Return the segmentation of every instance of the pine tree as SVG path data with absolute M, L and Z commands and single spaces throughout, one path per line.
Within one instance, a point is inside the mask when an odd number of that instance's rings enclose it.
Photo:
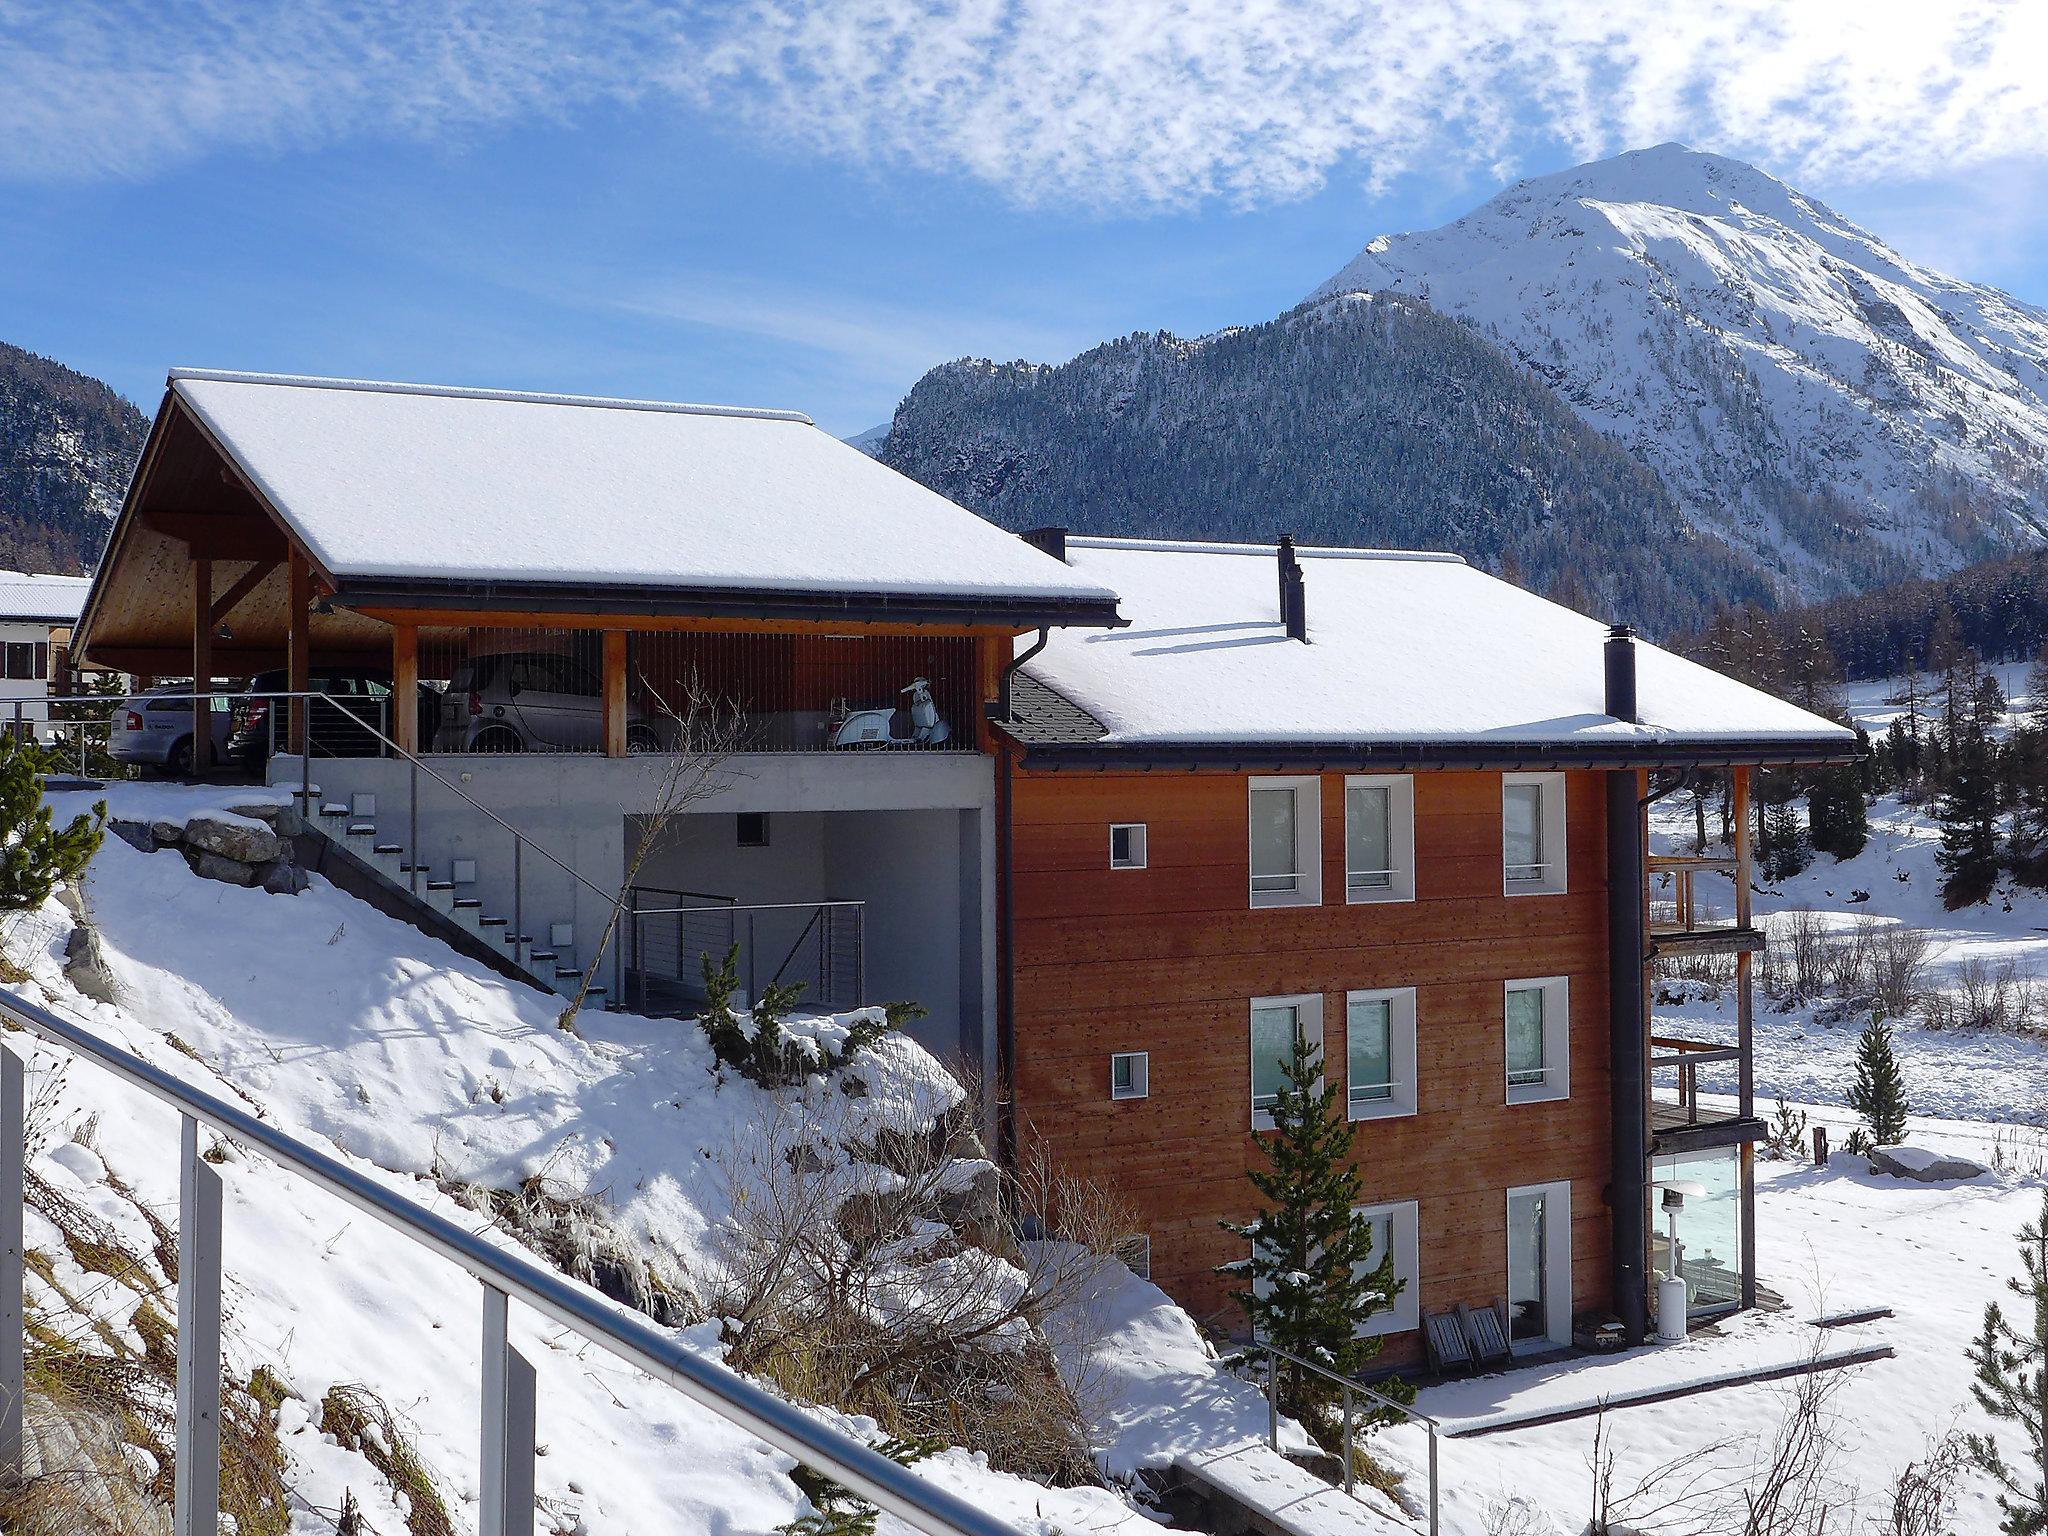
M 1936 861 L 1944 876 L 1943 895 L 1946 906 L 1952 910 L 1986 900 L 1996 881 L 2000 863 L 1997 786 L 1992 744 L 1986 735 L 1967 724 L 1958 743 L 1936 811 L 1943 842 Z
M 34 742 L 0 733 L 0 913 L 25 911 L 39 907 L 59 884 L 77 877 L 98 849 L 103 838 L 106 806 L 103 801 L 59 829 L 42 794 L 42 778 L 51 765 L 49 753 Z
M 1269 1165 L 1247 1175 L 1265 1202 L 1249 1223 L 1222 1225 L 1251 1244 L 1251 1258 L 1223 1268 L 1222 1272 L 1250 1282 L 1231 1296 L 1244 1309 L 1256 1339 L 1317 1363 L 1340 1375 L 1354 1375 L 1380 1351 L 1380 1338 L 1358 1334 L 1358 1323 L 1393 1304 L 1407 1283 L 1395 1277 L 1392 1252 L 1375 1252 L 1372 1223 L 1356 1214 L 1363 1182 L 1352 1158 L 1354 1128 L 1343 1112 L 1339 1088 L 1323 1081 L 1321 1047 L 1298 1032 L 1273 1108 L 1273 1135 L 1255 1138 Z M 1283 1407 L 1314 1431 L 1329 1434 L 1328 1414 L 1338 1389 L 1307 1371 L 1290 1371 L 1282 1364 Z M 1398 1385 L 1389 1395 L 1405 1398 Z
M 1912 1112 L 1892 1045 L 1892 1031 L 1888 1023 L 1874 1017 L 1863 1030 L 1858 1042 L 1856 1077 L 1846 1096 L 1847 1105 L 1861 1116 L 1874 1145 L 1887 1146 L 1900 1144 L 1906 1136 L 1906 1117 Z
M 1862 852 L 1868 837 L 1868 810 L 1861 770 L 1855 763 L 1824 768 L 1816 772 L 1808 796 L 1811 846 L 1817 851 L 1827 853 L 1839 860 L 1853 858 Z
M 2041 1536 L 2048 1531 L 2048 1193 L 2044 1193 L 2042 1216 L 2021 1228 L 2018 1238 L 2025 1279 L 2008 1279 L 2008 1289 L 2032 1305 L 2032 1332 L 2023 1334 L 2008 1322 L 1996 1301 L 1986 1304 L 1983 1328 L 1966 1353 L 1976 1370 L 1971 1392 L 1979 1405 L 1991 1418 L 2017 1425 L 2028 1448 L 2029 1465 L 2024 1474 L 2011 1466 L 1990 1436 L 1971 1433 L 1965 1439 L 1972 1462 L 1999 1483 L 2000 1529 L 2008 1536 Z

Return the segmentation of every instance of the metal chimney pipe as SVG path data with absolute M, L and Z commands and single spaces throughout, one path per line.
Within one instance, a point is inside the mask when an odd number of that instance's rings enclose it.
M 1066 561 L 1066 542 L 1068 530 L 1061 526 L 1046 526 L 1021 532 L 1018 536 L 1025 542 L 1058 560 Z
M 1635 631 L 1625 623 L 1611 625 L 1604 648 L 1605 685 L 1604 704 L 1605 713 L 1620 721 L 1639 723 L 1635 642 Z
M 1285 634 L 1291 639 L 1306 643 L 1305 593 L 1302 569 L 1297 558 L 1293 538 L 1284 535 L 1279 542 L 1279 607 Z

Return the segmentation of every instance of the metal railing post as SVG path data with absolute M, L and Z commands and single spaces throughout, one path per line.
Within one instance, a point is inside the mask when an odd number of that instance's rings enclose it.
M 1343 1476 L 1345 1492 L 1349 1495 L 1354 1493 L 1353 1416 L 1352 1394 L 1350 1386 L 1347 1382 L 1343 1388 L 1342 1401 L 1343 1423 L 1343 1455 L 1344 1461 Z
M 514 840 L 514 904 L 512 946 L 512 957 L 515 963 L 524 963 L 525 940 L 523 920 L 523 838 L 515 833 Z
M 534 1368 L 509 1342 L 509 1299 L 506 1293 L 487 1283 L 483 1285 L 482 1417 L 480 1458 L 481 1482 L 479 1536 L 533 1536 L 535 1503 L 536 1393 Z
M 1427 1437 L 1427 1462 L 1429 1493 L 1429 1511 L 1428 1524 L 1429 1536 L 1439 1536 L 1440 1510 L 1438 1464 L 1438 1436 L 1435 1423 L 1426 1423 Z
M 747 978 L 748 976 L 747 999 L 749 1010 L 757 1003 L 756 981 L 756 961 L 755 914 L 750 911 L 746 915 Z
M 24 1289 L 25 1112 L 23 1063 L 16 1053 L 0 1045 L 0 1478 L 17 1483 L 25 1473 L 25 1354 L 27 1346 Z
M 217 1170 L 200 1155 L 199 1121 L 187 1113 L 181 1123 L 178 1306 L 176 1354 L 176 1429 L 173 1528 L 176 1536 L 217 1536 L 219 1503 L 221 1363 L 220 1332 L 222 1274 L 222 1184 Z
M 419 844 L 419 823 L 418 766 L 415 761 L 409 768 L 409 830 L 407 846 L 407 855 L 410 889 L 413 895 L 418 896 L 421 859 Z
M 1269 1447 L 1277 1452 L 1278 1418 L 1277 1398 L 1279 1359 L 1278 1355 L 1269 1350 L 1267 1354 L 1268 1366 L 1267 1381 L 1268 1431 Z

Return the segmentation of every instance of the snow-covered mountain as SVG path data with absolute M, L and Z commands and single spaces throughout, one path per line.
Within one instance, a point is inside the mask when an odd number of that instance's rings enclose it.
M 1583 418 L 1656 470 L 1695 524 L 1749 550 L 1804 596 L 1944 569 L 2048 533 L 2048 314 L 1996 290 L 1958 280 L 1914 264 L 1825 206 L 1748 165 L 1670 143 L 1515 184 L 1472 213 L 1435 231 L 1377 238 L 1315 295 L 1397 290 L 1471 324 L 1544 380 Z

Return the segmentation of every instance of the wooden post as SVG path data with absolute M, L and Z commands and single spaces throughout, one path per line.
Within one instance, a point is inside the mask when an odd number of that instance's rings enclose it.
M 608 629 L 603 632 L 603 656 L 602 699 L 605 754 L 611 757 L 623 757 L 627 754 L 626 712 L 627 633 L 623 630 Z
M 310 612 L 312 601 L 310 569 L 303 555 L 294 547 L 288 554 L 288 692 L 302 696 L 310 686 Z M 288 750 L 296 755 L 307 752 L 308 704 L 304 697 L 293 697 L 289 703 Z M 313 808 L 307 805 L 301 808 L 310 819 Z
M 393 676 L 391 738 L 402 751 L 416 755 L 419 750 L 417 725 L 419 716 L 418 695 L 417 627 L 411 624 L 395 624 L 393 628 Z
M 210 690 L 213 670 L 212 563 L 209 558 L 195 557 L 193 561 L 193 653 L 191 771 L 196 775 L 205 773 L 212 765 Z
M 1001 674 L 1014 648 L 1014 641 L 1009 635 L 983 636 L 974 639 L 978 683 L 977 696 L 976 742 L 979 750 L 992 755 L 995 748 L 989 711 L 997 704 L 1001 688 Z
M 1731 792 L 1735 866 L 1735 909 L 1737 929 L 1748 930 L 1752 925 L 1752 855 L 1750 806 L 1752 770 L 1744 765 L 1731 768 Z M 1743 949 L 1736 956 L 1736 983 L 1738 1014 L 1738 1113 L 1746 1119 L 1754 1117 L 1753 1022 L 1753 953 Z M 1739 1256 L 1741 1306 L 1752 1309 L 1756 1304 L 1756 1273 L 1754 1143 L 1744 1141 L 1738 1148 L 1741 1213 Z

